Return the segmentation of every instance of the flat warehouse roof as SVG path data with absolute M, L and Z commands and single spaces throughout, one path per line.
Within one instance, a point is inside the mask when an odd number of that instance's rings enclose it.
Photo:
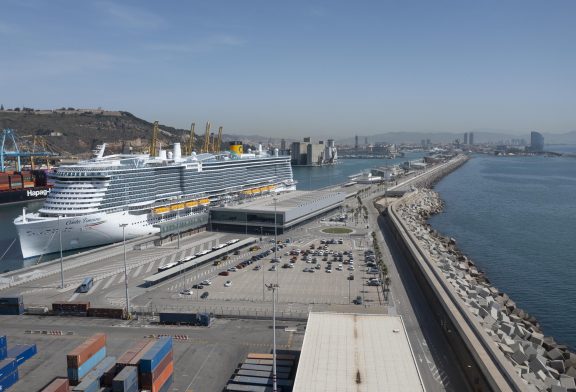
M 345 199 L 346 194 L 342 192 L 324 191 L 291 191 L 276 195 L 277 201 L 276 208 L 277 212 L 285 212 L 316 201 L 325 198 L 335 198 L 340 201 Z M 270 197 L 261 198 L 251 201 L 246 201 L 242 204 L 237 204 L 226 207 L 215 207 L 211 210 L 257 211 L 262 212 L 260 211 L 274 212 L 274 205 L 273 196 L 268 196 Z
M 385 391 L 420 392 L 425 391 L 407 336 L 402 319 L 396 316 L 362 314 L 318 313 L 310 312 L 294 386 L 293 392 L 342 391 L 355 391 L 376 392 Z

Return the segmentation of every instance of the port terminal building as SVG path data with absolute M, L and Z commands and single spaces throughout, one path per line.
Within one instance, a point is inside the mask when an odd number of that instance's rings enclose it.
M 274 234 L 276 226 L 277 233 L 281 234 L 297 225 L 313 219 L 328 212 L 341 207 L 347 195 L 345 192 L 323 191 L 291 191 L 293 192 L 282 193 L 272 197 L 261 198 L 225 207 L 212 207 L 210 211 L 210 229 L 216 231 L 224 231 L 241 232 L 257 234 Z
M 426 392 L 401 317 L 375 314 L 332 313 L 310 312 L 293 389 L 297 392 L 354 391 L 378 392 L 385 391 Z

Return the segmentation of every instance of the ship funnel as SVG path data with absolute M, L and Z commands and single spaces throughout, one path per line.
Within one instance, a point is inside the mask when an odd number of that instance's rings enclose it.
M 235 153 L 239 155 L 243 154 L 243 147 L 242 142 L 238 141 L 232 141 L 230 144 L 230 150 Z
M 274 156 L 277 157 L 279 156 L 279 152 L 278 148 L 274 148 Z
M 173 152 L 171 151 L 167 151 L 167 158 L 169 159 L 173 159 Z
M 162 150 L 162 148 L 159 153 L 159 158 L 162 160 L 166 160 L 167 158 L 166 150 Z
M 173 157 L 175 161 L 176 161 L 180 160 L 182 155 L 181 150 L 181 144 L 179 143 L 175 143 L 174 146 L 173 153 Z
M 262 144 L 258 144 L 258 151 L 261 155 L 262 151 Z

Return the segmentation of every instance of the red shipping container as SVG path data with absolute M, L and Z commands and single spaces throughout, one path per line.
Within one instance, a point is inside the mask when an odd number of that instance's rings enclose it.
M 40 391 L 41 392 L 69 392 L 69 380 L 66 378 L 57 378 L 54 380 Z
M 164 384 L 173 373 L 173 362 L 172 362 L 168 364 L 168 365 L 156 380 L 155 380 L 153 385 L 151 389 L 151 392 L 159 392 L 162 387 Z
M 70 352 L 67 356 L 67 367 L 72 368 L 77 368 L 85 362 L 102 348 L 106 345 L 106 334 L 102 333 L 97 333 L 80 345 Z
M 117 361 L 117 364 L 121 364 L 125 365 L 129 363 L 134 357 L 137 354 L 148 345 L 151 341 L 150 339 L 143 339 L 137 342 L 119 357 Z
M 154 346 L 156 342 L 154 341 L 150 341 L 147 345 L 130 360 L 128 364 L 130 366 L 138 366 L 140 360 L 144 354 Z
M 157 380 L 169 363 L 173 363 L 173 353 L 171 350 L 162 360 L 154 370 L 153 373 L 140 373 L 140 378 L 139 383 L 141 389 L 152 389 L 153 380 Z

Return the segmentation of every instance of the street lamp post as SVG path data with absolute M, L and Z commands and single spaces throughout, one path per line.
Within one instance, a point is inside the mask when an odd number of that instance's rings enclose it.
M 177 236 L 178 234 L 177 241 L 177 248 L 180 249 L 180 219 L 179 221 L 180 215 L 178 210 L 177 212 Z
M 274 247 L 274 251 L 275 263 L 278 263 L 277 252 L 278 245 L 277 236 L 277 198 L 275 197 L 273 198 L 274 204 L 274 230 L 275 236 Z M 278 268 L 276 268 L 276 285 L 278 285 Z
M 126 243 L 125 228 L 129 225 L 125 223 L 118 225 L 122 228 L 123 234 L 123 255 L 124 269 L 125 293 L 126 299 L 125 297 L 126 305 L 126 316 L 130 319 L 129 304 L 128 282 L 127 268 L 126 255 Z
M 276 320 L 275 316 L 276 312 L 276 297 L 275 293 L 278 288 L 278 284 L 270 284 L 265 286 L 273 292 L 273 296 L 272 300 L 273 304 L 273 375 L 272 380 L 273 378 L 273 392 L 277 392 L 277 384 L 276 361 Z
M 61 289 L 65 288 L 64 287 L 64 281 L 63 262 L 63 255 L 62 238 L 60 220 L 61 216 L 59 214 L 58 216 L 58 228 L 59 236 L 60 256 L 60 265 L 61 285 Z

